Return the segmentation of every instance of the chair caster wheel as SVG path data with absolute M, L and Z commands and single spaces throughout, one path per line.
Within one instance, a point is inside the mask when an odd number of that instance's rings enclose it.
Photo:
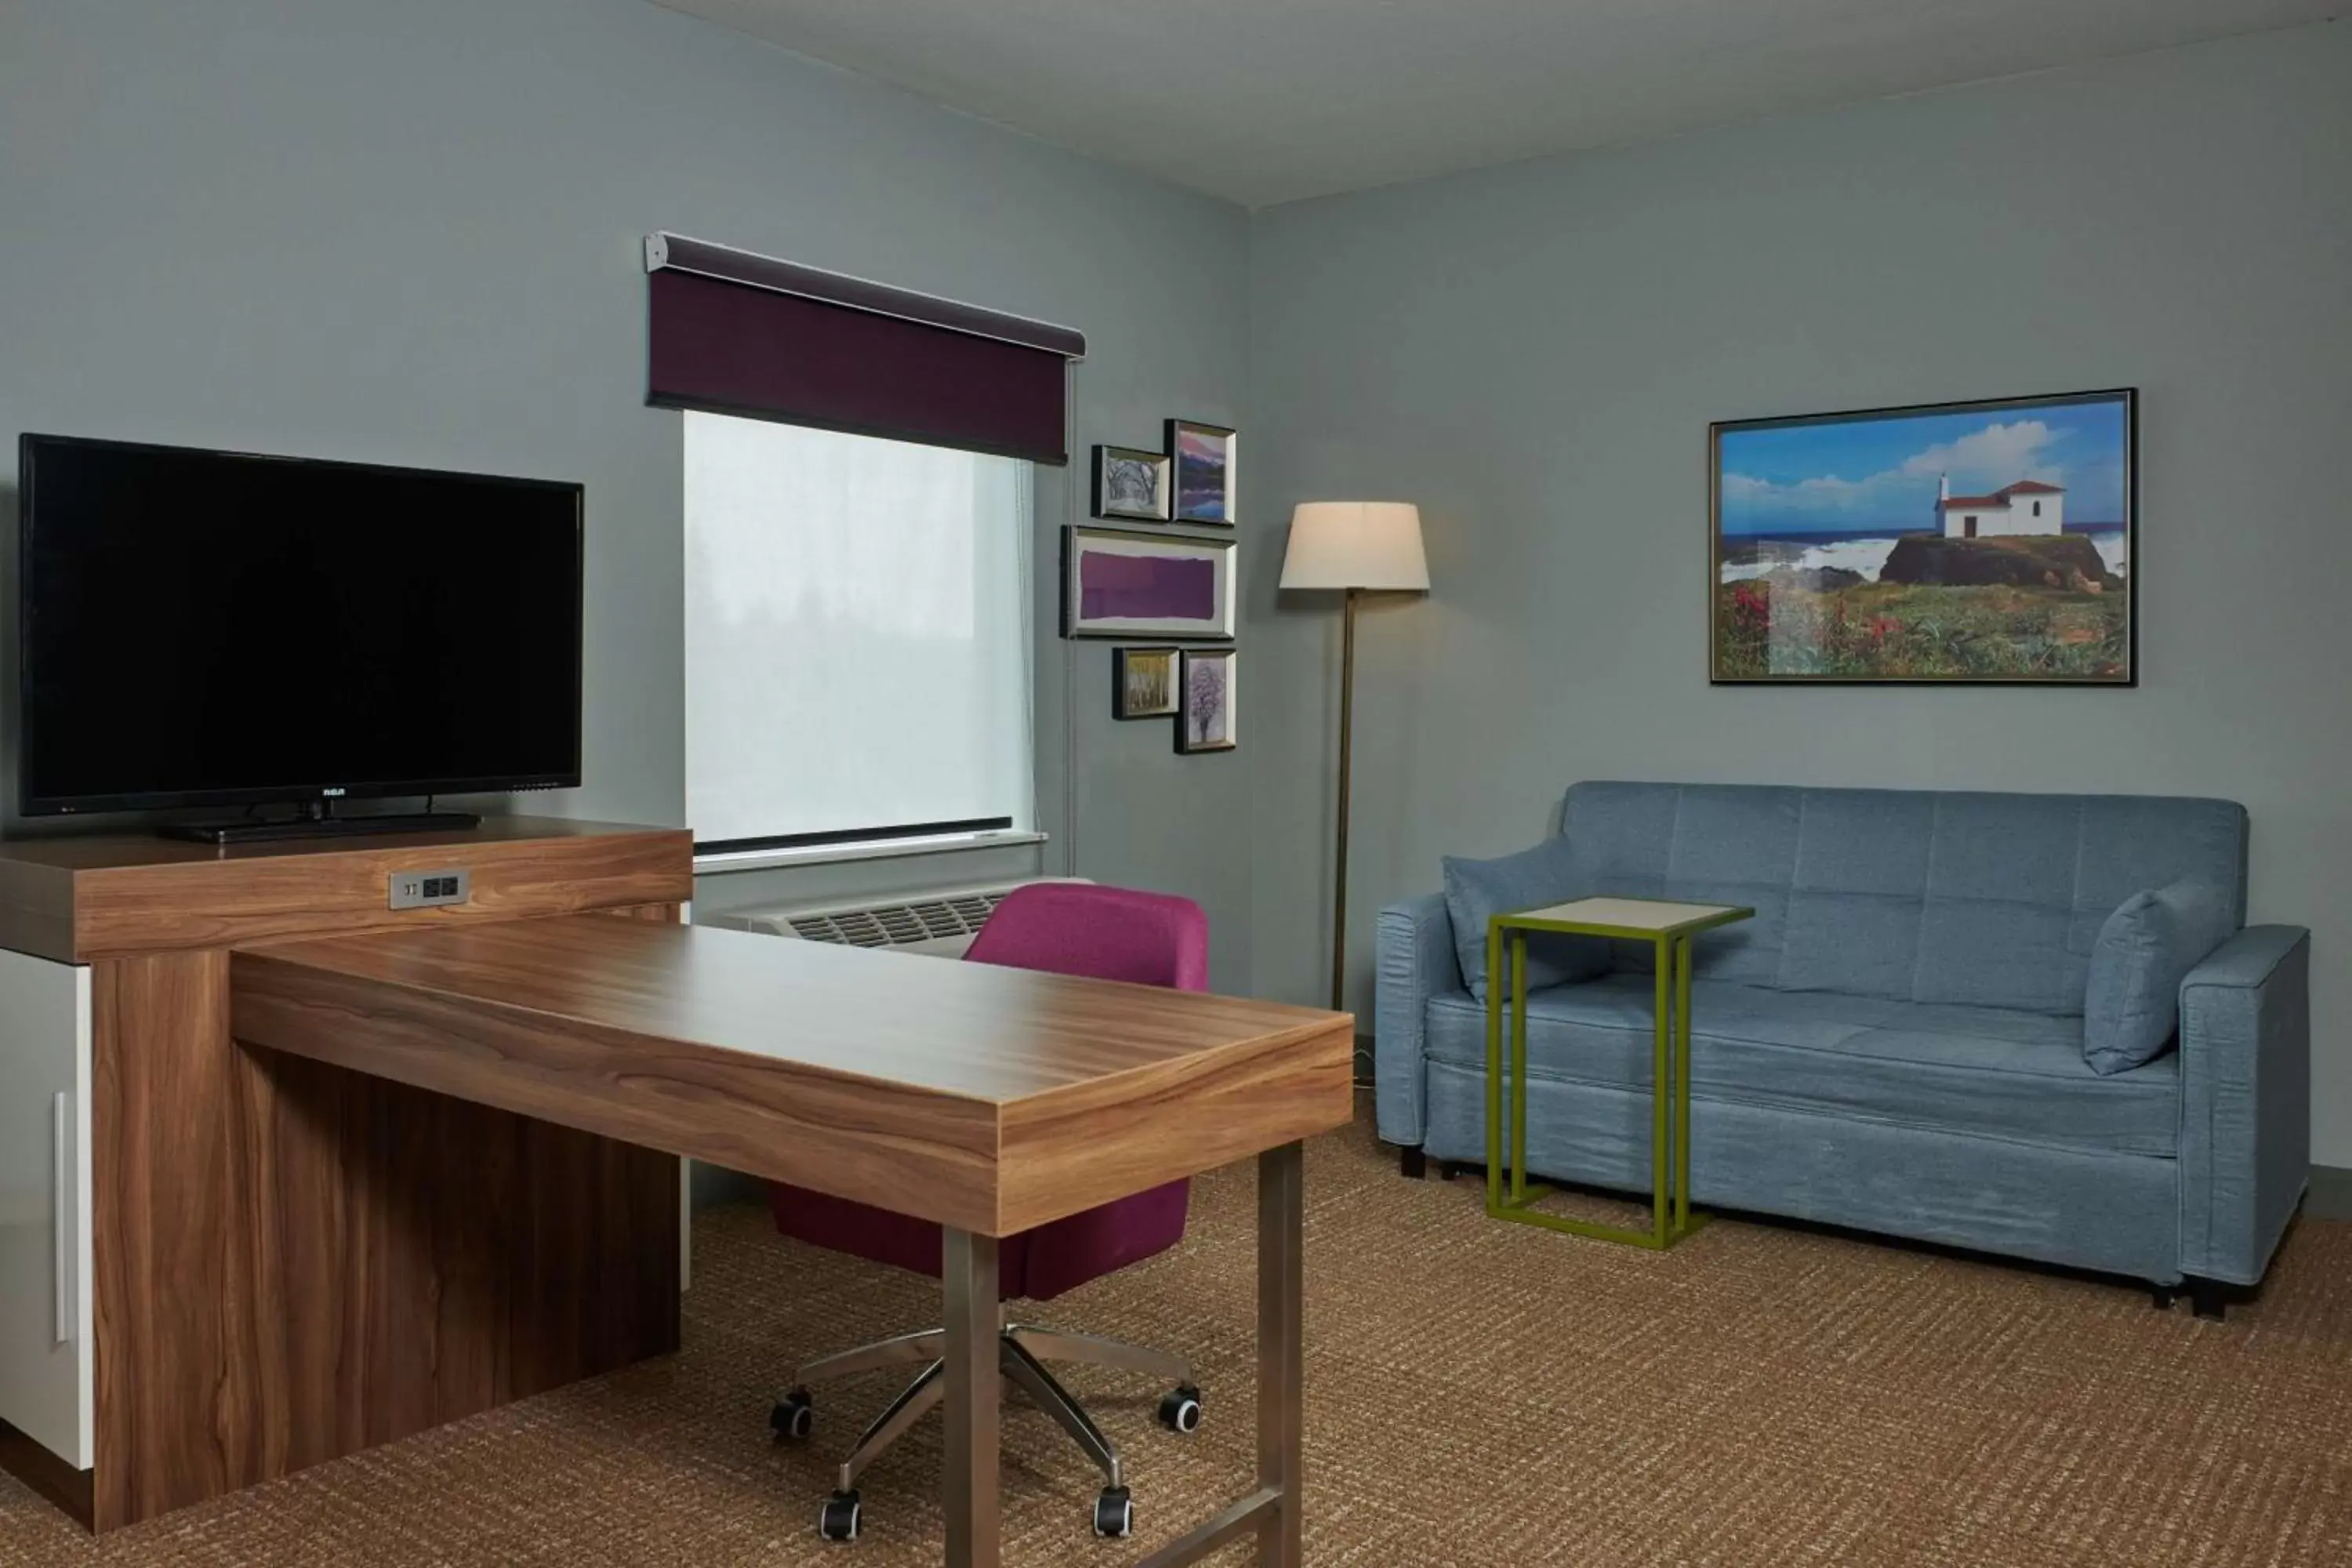
M 813 1404 L 806 1390 L 797 1388 L 791 1391 L 772 1407 L 770 1419 L 772 1430 L 779 1440 L 803 1440 L 810 1436 L 813 1426 Z
M 1101 1492 L 1095 1505 L 1093 1518 L 1093 1531 L 1097 1537 L 1124 1539 L 1132 1535 L 1133 1510 L 1130 1492 L 1126 1487 L 1108 1487 Z
M 1185 1384 L 1164 1396 L 1159 1405 L 1158 1416 L 1161 1424 L 1172 1432 L 1188 1435 L 1198 1429 L 1202 1416 L 1200 1389 Z
M 854 1489 L 846 1491 L 835 1491 L 823 1507 L 817 1531 L 823 1539 L 834 1542 L 851 1542 L 858 1536 L 861 1519 L 860 1493 Z

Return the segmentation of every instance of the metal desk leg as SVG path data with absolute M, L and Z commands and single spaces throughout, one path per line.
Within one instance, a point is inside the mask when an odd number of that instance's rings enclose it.
M 1303 1533 L 1300 1485 L 1303 1443 L 1303 1145 L 1295 1142 L 1264 1152 L 1259 1159 L 1259 1300 L 1258 1321 L 1259 1460 L 1256 1489 L 1210 1520 L 1143 1560 L 1138 1568 L 1187 1568 L 1236 1541 L 1256 1539 L 1255 1568 L 1302 1568 Z
M 1303 1560 L 1300 1485 L 1303 1453 L 1303 1145 L 1294 1142 L 1262 1153 L 1259 1160 L 1258 1300 L 1259 1489 L 1279 1492 L 1279 1502 L 1258 1521 L 1257 1568 L 1297 1568 Z
M 999 1352 L 998 1239 L 949 1227 L 944 1230 L 945 1356 L 946 1369 L 944 1484 L 947 1563 L 952 1568 L 1000 1568 L 999 1405 L 1001 1387 Z

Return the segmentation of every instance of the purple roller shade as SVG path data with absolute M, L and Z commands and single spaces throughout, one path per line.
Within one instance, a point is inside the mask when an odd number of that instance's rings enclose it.
M 658 405 L 707 409 L 1062 465 L 1065 461 L 1066 360 L 1060 353 L 888 315 L 671 269 L 650 273 L 651 321 L 648 401 Z
M 1192 619 L 1206 622 L 1216 617 L 1215 563 L 1195 557 L 1137 556 L 1092 551 L 1083 553 L 1079 562 L 1080 616 L 1089 621 L 1109 618 Z

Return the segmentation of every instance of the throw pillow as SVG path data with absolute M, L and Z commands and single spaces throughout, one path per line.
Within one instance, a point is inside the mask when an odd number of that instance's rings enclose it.
M 1474 997 L 1483 1003 L 1487 997 L 1486 950 L 1488 920 L 1495 914 L 1535 908 L 1588 895 L 1589 889 L 1570 841 L 1563 835 L 1516 854 L 1485 861 L 1449 857 L 1443 861 L 1445 892 L 1463 980 Z M 1530 989 L 1592 978 L 1612 967 L 1606 940 L 1538 931 L 1527 939 L 1527 978 Z
M 2203 883 L 2184 880 L 2126 899 L 2104 922 L 2091 955 L 2084 1003 L 2084 1058 L 2095 1073 L 2110 1075 L 2143 1065 L 2160 1055 L 2178 1031 L 2179 987 L 2188 972 L 2229 936 L 2222 900 L 2215 890 Z

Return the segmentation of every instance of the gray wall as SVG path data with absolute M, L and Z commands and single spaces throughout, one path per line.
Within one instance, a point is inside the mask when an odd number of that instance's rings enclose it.
M 1355 1002 L 1370 1005 L 1370 915 L 1384 900 L 1436 886 L 1441 853 L 1498 853 L 1535 840 L 1570 780 L 1612 777 L 2197 794 L 2240 798 L 2252 809 L 2253 916 L 2315 928 L 2316 1160 L 2352 1166 L 2352 703 L 2345 658 L 2352 561 L 2352 26 L 2324 25 L 1586 156 L 1535 163 L 1267 211 L 1254 225 L 1252 300 L 1256 506 L 1375 491 L 1423 504 L 1435 594 L 1369 620 L 1360 654 L 1352 942 Z M 1709 689 L 1705 679 L 1706 427 L 1709 420 L 2120 385 L 2141 389 L 2141 686 L 2136 690 Z M 1328 608 L 1277 601 L 1271 550 L 1252 567 L 1256 984 L 1266 994 L 1309 1000 L 1320 992 L 1335 657 Z
M 589 528 L 585 788 L 526 804 L 571 815 L 674 823 L 682 820 L 680 419 L 644 406 L 644 233 L 665 227 L 1080 327 L 1092 352 L 1075 374 L 1075 453 L 1099 440 L 1149 445 L 1171 413 L 1241 424 L 1247 218 L 1237 209 L 1047 147 L 637 0 L 4 0 L 0 11 L 0 510 L 13 513 L 14 433 L 26 429 L 548 476 L 585 481 Z M 1039 482 L 1039 805 L 1054 842 L 1045 852 L 706 880 L 703 905 L 1000 875 L 1043 866 L 1190 892 L 1211 910 L 1219 983 L 1246 984 L 1247 858 L 1227 853 L 1249 804 L 1245 758 L 1176 759 L 1166 727 L 1110 721 L 1108 648 L 1055 638 L 1057 530 L 1086 507 L 1082 467 Z
M 1058 642 L 1054 574 L 1039 574 L 1039 791 L 1048 848 L 705 880 L 704 909 L 1052 869 L 1186 891 L 1212 911 L 1216 984 L 1309 1000 L 1322 991 L 1336 638 L 1331 605 L 1276 595 L 1281 519 L 1296 498 L 1382 491 L 1425 505 L 1437 594 L 1368 613 L 1362 647 L 1352 942 L 1357 1005 L 1368 1008 L 1369 916 L 1386 899 L 1433 885 L 1440 853 L 1502 851 L 1534 838 L 1568 780 L 1605 775 L 2201 792 L 2243 798 L 2255 812 L 2255 913 L 2318 929 L 2318 1158 L 2352 1165 L 2352 995 L 2339 976 L 2352 912 L 2333 894 L 2352 840 L 2337 586 L 2352 571 L 2336 453 L 2352 412 L 2352 29 L 2317 27 L 1272 210 L 1258 216 L 1114 171 L 635 0 L 6 0 L 0 36 L 0 435 L 30 428 L 558 476 L 587 482 L 590 537 L 587 787 L 534 807 L 656 822 L 681 818 L 678 421 L 643 406 L 641 234 L 665 226 L 1080 326 L 1094 350 L 1076 376 L 1075 443 L 1151 441 L 1171 412 L 1243 425 L 1247 742 L 1237 754 L 1178 760 L 1163 726 L 1109 720 L 1108 647 Z M 2143 685 L 2137 692 L 1710 690 L 1704 682 L 1704 429 L 1708 419 L 2126 383 L 2143 388 Z M 1041 476 L 1038 561 L 1085 504 L 1076 469 Z M 0 512 L 8 510 L 14 450 L 0 448 Z

